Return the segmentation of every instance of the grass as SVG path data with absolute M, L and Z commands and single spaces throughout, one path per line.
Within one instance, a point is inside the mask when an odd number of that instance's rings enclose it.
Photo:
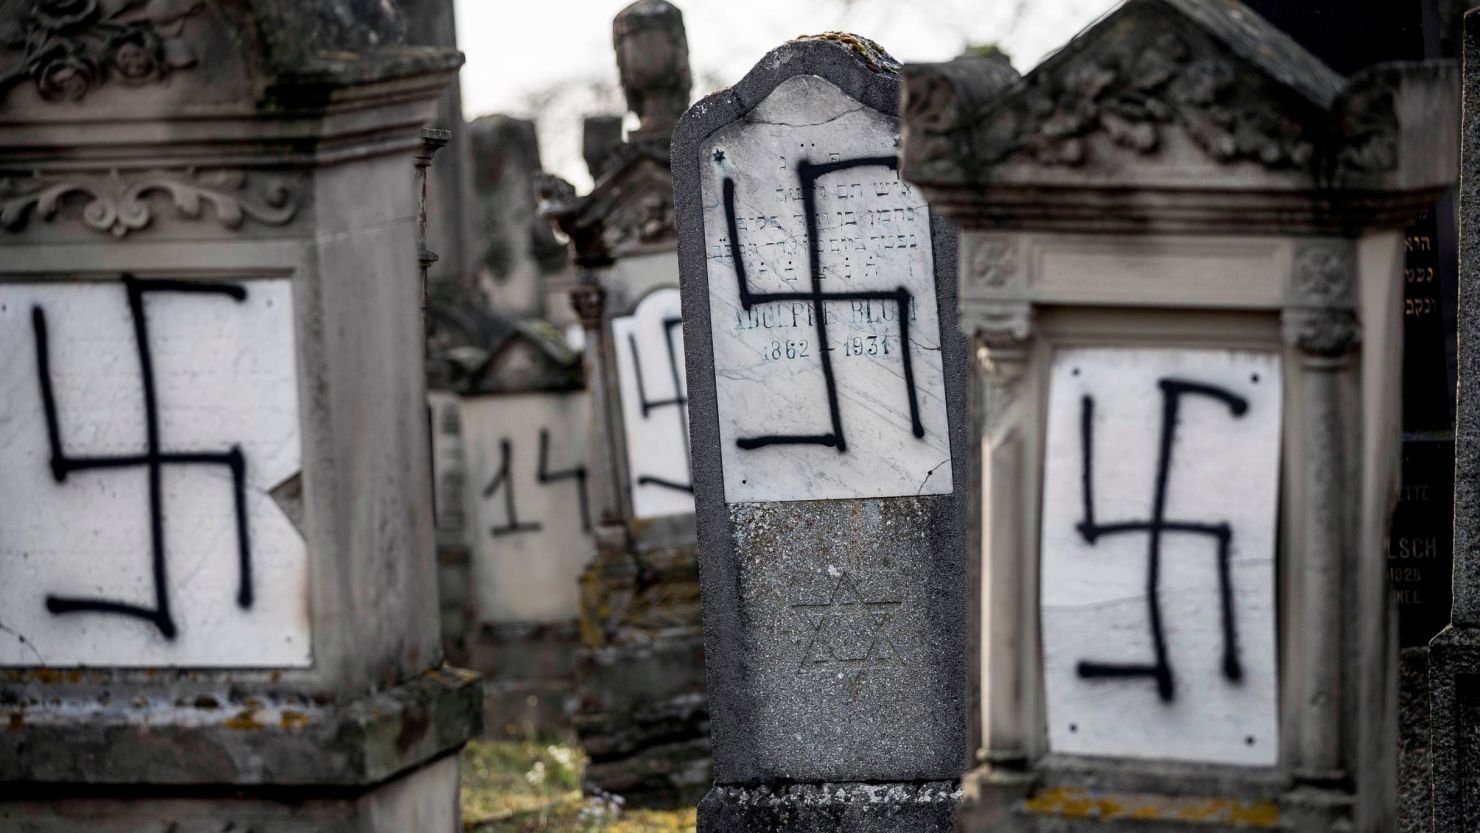
M 472 741 L 462 752 L 461 799 L 463 828 L 471 833 L 694 833 L 696 823 L 694 807 L 672 810 L 624 809 L 614 797 L 584 797 L 580 791 L 581 772 L 586 759 L 578 746 L 560 742 L 521 741 Z

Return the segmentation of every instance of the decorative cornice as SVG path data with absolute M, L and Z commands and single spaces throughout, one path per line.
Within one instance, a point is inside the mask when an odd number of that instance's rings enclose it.
M 1360 328 L 1355 311 L 1355 260 L 1352 243 L 1343 241 L 1308 243 L 1296 252 L 1288 305 L 1282 314 L 1282 329 L 1285 342 L 1306 353 L 1322 357 L 1337 357 L 1348 351 L 1360 338 Z
M 15 85 L 29 79 L 40 96 L 47 101 L 81 100 L 93 89 L 113 79 L 129 87 L 164 81 L 175 70 L 195 65 L 197 58 L 180 36 L 186 19 L 203 9 L 203 0 L 176 0 L 161 3 L 156 0 L 31 0 L 29 10 L 17 20 L 0 22 L 0 47 L 12 54 L 0 69 L 0 101 Z
M 236 230 L 249 218 L 266 225 L 281 226 L 292 220 L 299 207 L 298 191 L 285 177 L 265 177 L 257 188 L 244 172 L 223 170 L 201 173 L 188 169 L 181 171 L 157 171 L 125 176 L 116 170 L 103 174 L 30 175 L 0 178 L 0 226 L 13 233 L 23 229 L 33 213 L 43 221 L 55 220 L 63 200 L 74 194 L 89 198 L 80 215 L 88 227 L 120 237 L 150 225 L 160 203 L 145 198 L 154 193 L 168 194 L 176 216 L 192 220 L 202 217 L 204 203 L 212 207 L 216 221 L 224 228 Z

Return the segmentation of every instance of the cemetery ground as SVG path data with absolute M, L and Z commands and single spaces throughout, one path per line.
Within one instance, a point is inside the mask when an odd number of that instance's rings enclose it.
M 461 808 L 464 833 L 695 833 L 696 808 L 658 809 L 627 808 L 622 797 L 603 793 L 587 797 L 581 791 L 581 774 L 586 762 L 582 749 L 571 739 L 473 740 L 461 752 Z

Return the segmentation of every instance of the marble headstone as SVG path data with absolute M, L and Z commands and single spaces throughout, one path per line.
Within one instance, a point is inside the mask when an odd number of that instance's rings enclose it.
M 965 545 L 964 541 L 965 349 L 955 326 L 955 236 L 897 176 L 897 63 L 866 39 L 837 34 L 789 42 L 766 56 L 739 84 L 694 104 L 675 130 L 673 153 L 698 533 L 717 788 L 700 804 L 700 829 L 740 829 L 821 813 L 843 829 L 950 828 L 954 779 L 966 767 Z M 891 785 L 871 814 L 826 805 L 843 801 L 845 781 Z M 779 789 L 778 782 L 811 782 L 818 792 Z
M 0 611 L 0 665 L 226 667 L 310 665 L 306 542 L 274 495 L 295 487 L 301 464 L 292 289 L 287 279 L 211 283 L 125 279 L 76 283 L 0 284 L 0 437 Z
M 1041 593 L 1043 663 L 1050 749 L 1067 754 L 1273 767 L 1279 760 L 1274 568 L 1281 428 L 1281 367 L 1278 354 L 1219 350 L 1084 348 L 1059 350 L 1053 361 L 1049 391 L 1042 518 Z

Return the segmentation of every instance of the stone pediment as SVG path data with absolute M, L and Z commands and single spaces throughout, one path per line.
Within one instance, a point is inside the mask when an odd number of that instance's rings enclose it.
M 514 320 L 488 308 L 465 291 L 444 291 L 430 299 L 428 310 L 428 349 L 426 369 L 430 388 L 467 395 L 529 391 L 562 391 L 582 388 L 581 354 L 570 347 L 558 330 L 544 320 Z
M 672 180 L 666 148 L 650 141 L 620 146 L 587 196 L 549 206 L 545 211 L 573 241 L 578 262 L 599 266 L 615 259 L 649 252 L 671 250 L 677 245 L 673 214 Z
M 1458 76 L 1452 64 L 1384 65 L 1350 78 L 1339 75 L 1254 12 L 1231 0 L 1129 0 L 1019 80 L 1009 71 L 962 73 L 959 63 L 905 67 L 905 139 L 902 153 L 906 177 L 929 189 L 977 186 L 1077 190 L 1130 188 L 1163 195 L 1204 193 L 1214 188 L 1237 195 L 1343 190 L 1438 189 L 1453 177 L 1455 143 L 1434 138 L 1454 132 Z M 1096 213 L 1128 208 L 1106 196 L 1093 209 Z M 1148 219 L 1158 210 L 1144 205 L 1137 209 Z

